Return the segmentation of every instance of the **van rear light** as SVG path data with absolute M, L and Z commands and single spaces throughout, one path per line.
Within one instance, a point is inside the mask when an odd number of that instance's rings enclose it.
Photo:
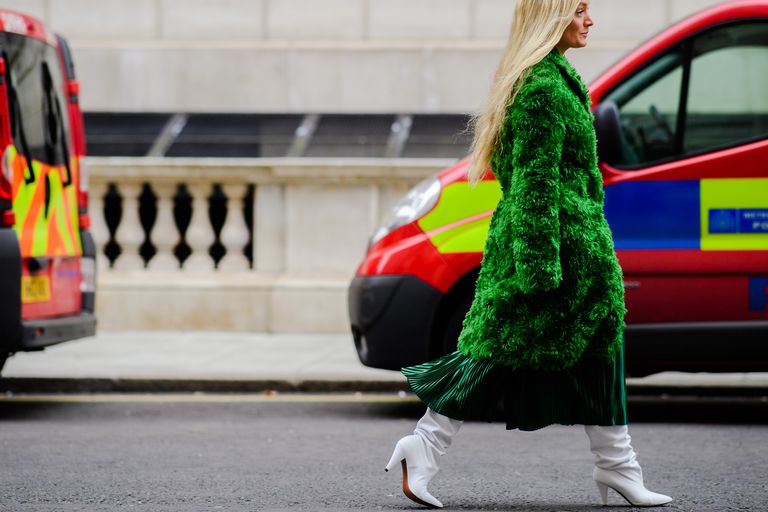
M 0 227 L 13 227 L 16 223 L 16 219 L 14 210 L 7 210 L 2 212 L 2 214 L 0 217 Z
M 0 57 L 0 147 L 6 148 L 12 144 L 11 121 L 11 112 L 9 107 L 8 94 L 8 88 L 6 70 L 7 72 L 6 62 L 4 58 Z M 9 171 L 5 166 L 6 154 L 3 154 L 3 165 L 2 174 L 5 175 L 9 183 L 12 182 Z
M 79 209 L 81 213 L 87 212 L 88 209 L 89 197 L 88 191 L 89 187 L 89 176 L 86 164 L 81 156 L 78 163 L 79 175 L 78 192 L 77 197 Z
M 0 199 L 4 199 L 9 201 L 12 200 L 12 182 L 13 178 L 12 175 L 13 167 L 12 167 L 10 146 L 8 146 L 0 159 Z
M 95 258 L 83 257 L 81 259 L 81 280 L 80 289 L 82 293 L 90 293 L 95 292 L 96 272 Z
M 11 201 L 12 199 L 12 187 L 10 181 L 6 179 L 4 175 L 0 175 L 0 200 Z
M 80 91 L 80 87 L 78 82 L 74 80 L 71 80 L 67 82 L 67 91 L 70 96 L 78 97 Z
M 90 219 L 90 215 L 88 214 L 80 214 L 79 217 L 79 228 L 82 230 L 88 230 L 90 227 L 91 222 Z

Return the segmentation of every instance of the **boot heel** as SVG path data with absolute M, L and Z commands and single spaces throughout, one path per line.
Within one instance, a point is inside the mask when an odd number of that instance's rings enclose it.
M 409 435 L 399 440 L 394 449 L 393 454 L 384 471 L 390 471 L 395 469 L 400 465 L 402 473 L 402 491 L 408 498 L 421 505 L 434 508 L 442 508 L 442 503 L 428 492 L 427 485 L 438 470 L 438 466 L 432 455 L 428 453 L 423 441 L 417 435 Z
M 385 472 L 395 469 L 400 462 L 405 459 L 403 452 L 400 442 L 398 442 L 395 448 L 392 456 L 385 468 Z
M 607 497 L 609 488 L 607 485 L 600 482 L 596 482 L 597 487 L 601 497 L 602 503 L 605 507 L 608 503 Z

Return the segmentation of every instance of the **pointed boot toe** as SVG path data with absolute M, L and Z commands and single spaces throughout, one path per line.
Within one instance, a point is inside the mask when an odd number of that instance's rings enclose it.
M 595 468 L 594 473 L 594 478 L 601 496 L 603 505 L 607 505 L 608 488 L 612 489 L 625 499 L 629 503 L 634 506 L 643 507 L 651 507 L 664 505 L 674 500 L 671 497 L 648 490 L 643 483 L 642 473 L 639 468 L 626 468 L 614 470 L 607 470 L 599 468 Z

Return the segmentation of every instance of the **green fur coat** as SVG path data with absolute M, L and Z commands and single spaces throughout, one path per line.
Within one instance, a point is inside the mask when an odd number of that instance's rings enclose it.
M 625 311 L 622 274 L 614 252 L 611 232 L 604 215 L 602 179 L 597 167 L 596 140 L 588 92 L 577 72 L 556 48 L 532 69 L 508 113 L 492 163 L 492 169 L 502 187 L 502 197 L 492 217 L 473 303 L 464 321 L 458 347 L 462 354 L 508 366 L 546 370 L 568 369 L 584 356 L 610 362 L 621 347 Z

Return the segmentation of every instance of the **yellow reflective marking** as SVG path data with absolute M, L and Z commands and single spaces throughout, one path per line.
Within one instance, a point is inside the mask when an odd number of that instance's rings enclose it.
M 700 207 L 701 223 L 701 250 L 768 250 L 768 233 L 720 233 L 710 234 L 709 229 L 709 209 L 768 209 L 768 178 L 736 178 L 732 179 L 701 179 L 701 203 Z
M 39 213 L 34 225 L 34 236 L 31 256 L 42 256 L 47 255 L 48 241 L 48 225 L 49 221 L 45 215 L 45 204 L 40 207 Z M 39 162 L 33 161 L 32 165 L 35 170 L 36 180 L 34 186 L 45 187 L 45 171 Z
M 418 224 L 423 231 L 428 232 L 479 214 L 493 210 L 501 197 L 501 190 L 497 181 L 482 181 L 473 190 L 467 182 L 456 182 L 445 187 L 437 204 L 433 210 L 419 220 Z
M 31 253 L 23 256 L 40 256 L 49 255 L 49 231 L 51 219 L 55 210 L 56 224 L 55 228 L 64 244 L 64 248 L 57 248 L 56 255 L 71 255 L 76 256 L 81 254 L 81 247 L 79 231 L 79 215 L 77 201 L 77 192 L 73 175 L 73 184 L 65 189 L 62 185 L 61 180 L 63 166 L 46 168 L 39 162 L 33 160 L 32 165 L 36 178 L 34 182 L 28 184 L 22 179 L 14 193 L 13 208 L 17 221 L 14 228 L 20 240 L 32 240 Z M 31 210 L 32 204 L 39 187 L 45 187 L 46 173 L 50 184 L 49 214 L 46 219 L 44 203 L 40 208 L 32 226 L 25 231 L 24 227 Z M 10 146 L 9 158 L 11 163 L 20 157 L 14 147 Z M 65 206 L 64 193 L 68 199 L 69 209 Z
M 58 247 L 55 255 L 75 255 L 75 250 L 71 238 L 67 224 L 73 223 L 72 212 L 67 212 L 64 205 L 63 194 L 68 193 L 74 185 L 70 186 L 68 190 L 65 190 L 61 181 L 61 171 L 57 168 L 52 168 L 49 174 L 51 186 L 51 199 L 49 219 L 53 217 L 53 213 L 55 210 L 56 224 L 55 228 L 59 231 L 60 237 L 64 244 L 64 253 Z
M 456 227 L 438 233 L 430 238 L 433 244 L 438 248 L 439 252 L 444 254 L 453 253 L 476 252 L 482 252 L 486 241 L 491 217 L 489 214 L 488 216 L 466 223 L 457 225 Z
M 456 182 L 445 187 L 437 204 L 434 209 L 418 221 L 418 225 L 429 237 L 440 253 L 475 252 L 483 250 L 491 214 L 501 197 L 501 189 L 499 183 L 494 180 L 480 182 L 474 189 L 466 182 Z
M 34 196 L 36 183 L 34 183 L 27 185 L 22 181 L 21 186 L 14 192 L 13 203 L 13 209 L 17 220 L 15 226 L 19 238 L 21 238 L 23 227 L 30 208 L 32 197 Z
M 28 214 L 38 181 L 36 181 L 30 184 L 26 184 L 25 180 L 21 178 L 19 187 L 13 191 L 13 202 L 12 207 L 16 217 L 16 223 L 14 227 L 19 238 L 22 238 L 23 227 Z M 14 145 L 7 148 L 8 156 L 8 165 L 13 169 L 15 169 L 17 161 L 20 157 Z

